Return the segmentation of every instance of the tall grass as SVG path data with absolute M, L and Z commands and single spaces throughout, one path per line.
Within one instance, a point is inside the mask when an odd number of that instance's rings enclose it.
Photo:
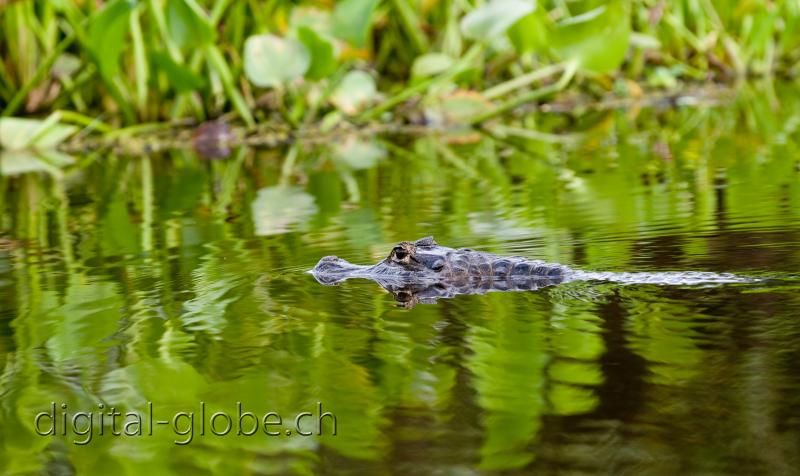
M 187 119 L 200 120 L 230 114 L 247 125 L 278 120 L 294 125 L 349 119 L 357 122 L 383 117 L 411 100 L 440 102 L 458 88 L 484 95 L 472 107 L 477 110 L 465 122 L 477 124 L 572 86 L 594 92 L 648 89 L 677 89 L 687 82 L 732 82 L 751 76 L 793 76 L 797 72 L 800 38 L 800 4 L 790 1 L 677 0 L 544 1 L 518 0 L 469 1 L 375 0 L 316 1 L 140 0 L 39 2 L 24 0 L 12 2 L 0 10 L 0 109 L 3 115 L 47 115 L 57 109 L 119 125 Z M 353 71 L 369 73 L 355 78 Z M 287 48 L 296 54 L 281 55 Z

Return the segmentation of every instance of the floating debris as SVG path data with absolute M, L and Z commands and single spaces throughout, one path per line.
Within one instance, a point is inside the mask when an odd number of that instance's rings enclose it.
M 201 156 L 208 159 L 223 159 L 229 157 L 231 143 L 236 140 L 236 135 L 226 121 L 220 120 L 212 120 L 200 124 L 192 133 L 192 142 L 194 150 Z

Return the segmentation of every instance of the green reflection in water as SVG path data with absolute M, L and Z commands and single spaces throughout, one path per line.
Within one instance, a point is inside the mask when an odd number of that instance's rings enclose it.
M 33 173 L 0 178 L 0 422 L 0 469 L 8 474 L 45 472 L 182 474 L 188 471 L 272 474 L 350 473 L 611 472 L 786 474 L 797 466 L 800 339 L 797 271 L 800 267 L 800 169 L 796 144 L 800 102 L 779 89 L 781 109 L 771 109 L 768 96 L 746 88 L 733 104 L 720 108 L 590 112 L 578 119 L 542 114 L 540 125 L 586 132 L 577 145 L 486 137 L 476 144 L 455 145 L 438 136 L 372 141 L 389 155 L 376 163 L 337 159 L 323 147 L 296 150 L 293 164 L 283 151 L 240 151 L 228 161 L 208 163 L 182 151 L 147 158 L 92 155 L 62 175 Z M 325 288 L 304 273 L 323 255 L 334 254 L 365 264 L 384 258 L 393 242 L 433 234 L 442 243 L 552 260 L 586 269 L 635 271 L 689 269 L 738 272 L 769 277 L 796 277 L 755 287 L 678 288 L 572 283 L 532 292 L 463 296 L 404 311 L 371 281 Z M 147 413 L 151 401 L 157 419 L 193 411 L 196 419 L 191 442 L 165 424 L 140 437 L 110 436 L 111 422 L 95 420 L 91 444 L 78 446 L 79 435 L 38 436 L 32 423 L 37 412 L 50 410 L 51 402 L 66 403 L 68 415 L 103 408 Z M 208 417 L 220 410 L 237 417 L 239 401 L 244 412 L 281 414 L 280 436 L 210 435 Z M 311 411 L 305 427 L 316 430 L 320 403 L 337 421 L 323 420 L 323 435 L 297 436 L 294 416 Z M 201 407 L 206 409 L 206 435 L 199 435 Z

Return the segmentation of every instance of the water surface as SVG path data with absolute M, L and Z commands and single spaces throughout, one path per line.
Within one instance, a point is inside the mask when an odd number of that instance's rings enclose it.
M 578 143 L 558 144 L 489 137 L 460 146 L 438 136 L 353 142 L 287 151 L 239 151 L 227 161 L 206 162 L 185 151 L 149 157 L 86 156 L 82 166 L 60 174 L 30 173 L 0 178 L 0 468 L 7 473 L 130 473 L 375 474 L 477 474 L 497 472 L 528 474 L 788 474 L 800 468 L 800 279 L 800 178 L 797 100 L 785 99 L 778 111 L 760 94 L 719 108 L 600 113 L 580 118 L 543 118 L 554 128 L 586 131 Z M 332 253 L 357 263 L 373 263 L 387 255 L 393 243 L 430 235 L 444 245 L 523 255 L 597 271 L 714 271 L 766 278 L 764 283 L 709 286 L 668 286 L 573 282 L 536 291 L 466 295 L 404 310 L 373 282 L 356 280 L 327 288 L 305 273 L 321 257 Z M 156 425 L 152 435 L 114 436 L 108 419 L 100 433 L 99 404 L 167 419 L 181 412 L 194 412 L 193 438 L 186 446 L 170 425 Z M 279 436 L 241 435 L 200 435 L 201 401 L 207 417 L 220 410 L 237 417 L 237 404 L 260 417 L 272 410 L 283 417 Z M 33 424 L 38 412 L 50 412 L 55 402 L 56 418 L 94 411 L 91 443 L 68 426 L 66 435 L 39 436 Z M 304 410 L 319 416 L 319 403 L 336 417 L 336 436 L 328 418 L 321 436 L 297 436 L 293 417 Z

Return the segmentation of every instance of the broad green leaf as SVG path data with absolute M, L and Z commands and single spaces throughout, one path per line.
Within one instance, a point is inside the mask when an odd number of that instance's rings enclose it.
M 460 27 L 464 36 L 475 40 L 486 41 L 499 37 L 520 19 L 533 12 L 536 8 L 536 1 L 514 0 L 493 0 L 488 3 L 473 10 L 463 17 Z
M 305 74 L 306 78 L 313 80 L 318 80 L 329 76 L 336 70 L 337 64 L 334 52 L 333 45 L 310 28 L 304 26 L 297 29 L 298 38 L 305 46 L 310 53 L 311 59 L 310 65 Z
M 353 136 L 335 146 L 333 152 L 333 156 L 336 163 L 352 170 L 368 169 L 373 167 L 386 157 L 387 153 L 384 147 L 373 140 L 366 140 Z
M 548 46 L 548 35 L 552 28 L 552 23 L 546 13 L 541 8 L 520 19 L 509 28 L 508 33 L 509 38 L 516 50 L 520 54 L 543 49 Z
M 331 100 L 334 105 L 346 114 L 354 114 L 358 112 L 375 98 L 377 94 L 375 82 L 373 78 L 365 72 L 361 71 L 352 71 L 344 77 L 331 96 Z
M 135 3 L 125 0 L 113 0 L 106 4 L 92 16 L 88 28 L 88 45 L 94 57 L 101 75 L 108 79 L 116 75 L 119 70 L 119 59 L 126 45 L 126 36 L 129 26 L 129 19 Z
M 424 77 L 436 75 L 445 72 L 454 64 L 454 60 L 451 56 L 440 53 L 427 53 L 416 58 L 412 66 L 412 77 Z
M 334 35 L 348 42 L 355 47 L 362 48 L 366 45 L 369 32 L 372 23 L 371 18 L 378 3 L 378 0 L 345 0 L 337 3 L 333 13 L 332 22 L 332 26 Z
M 317 207 L 312 196 L 299 187 L 281 186 L 271 186 L 259 190 L 256 198 L 252 203 L 252 215 L 256 235 L 263 236 L 286 233 L 296 228 L 298 224 L 309 224 L 309 218 L 317 212 Z
M 310 28 L 319 35 L 323 37 L 330 37 L 334 36 L 332 26 L 332 17 L 331 12 L 311 7 L 297 7 L 292 10 L 289 22 L 290 27 L 294 29 L 298 29 L 302 27 L 306 27 Z
M 192 0 L 167 0 L 166 15 L 169 33 L 171 38 L 182 48 L 194 48 L 202 46 L 208 43 L 213 39 L 214 35 L 213 29 L 206 15 L 198 5 Z
M 189 68 L 183 65 L 176 63 L 169 55 L 162 53 L 154 53 L 152 56 L 155 66 L 161 71 L 165 73 L 171 85 L 176 91 L 181 92 L 193 91 L 204 87 L 206 83 L 204 78 L 196 74 Z
M 259 87 L 274 87 L 301 77 L 308 70 L 311 63 L 311 57 L 307 48 L 299 41 L 289 38 L 282 38 L 268 34 L 250 36 L 246 41 L 244 49 L 244 67 L 245 73 L 250 82 Z
M 29 148 L 42 149 L 53 148 L 78 130 L 75 126 L 60 124 L 56 122 L 47 125 L 44 120 L 11 117 L 9 118 L 0 118 L 0 149 L 20 150 Z
M 580 15 L 566 19 L 557 25 L 551 36 L 552 46 L 565 61 L 576 61 L 581 69 L 601 73 L 611 72 L 619 66 L 623 61 L 628 48 L 630 32 L 629 17 L 623 2 L 618 0 L 599 7 Z

